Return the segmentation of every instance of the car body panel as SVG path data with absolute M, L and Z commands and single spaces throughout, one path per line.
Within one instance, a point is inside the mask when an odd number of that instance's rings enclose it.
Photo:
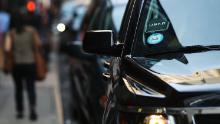
M 212 51 L 188 54 L 183 54 L 188 61 L 181 61 L 181 59 L 171 56 L 167 58 L 161 57 L 131 57 L 131 51 L 134 46 L 132 46 L 135 41 L 138 34 L 138 29 L 140 16 L 143 5 L 151 0 L 130 0 L 125 13 L 120 32 L 122 32 L 119 38 L 120 42 L 124 44 L 123 51 L 121 57 L 114 57 L 111 63 L 110 69 L 112 85 L 112 89 L 110 90 L 108 103 L 103 118 L 103 124 L 121 124 L 120 119 L 120 115 L 130 115 L 125 117 L 128 124 L 138 122 L 134 122 L 136 116 L 140 115 L 144 117 L 151 114 L 171 115 L 175 117 L 176 124 L 206 124 L 204 123 L 216 124 L 220 122 L 220 120 L 215 117 L 220 117 L 220 100 L 219 69 L 220 65 L 218 60 L 219 58 L 219 51 Z

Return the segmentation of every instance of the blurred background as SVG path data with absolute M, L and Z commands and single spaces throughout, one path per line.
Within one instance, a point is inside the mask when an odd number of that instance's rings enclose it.
M 87 123 L 94 124 L 101 124 L 102 116 L 107 101 L 110 84 L 109 80 L 102 78 L 102 73 L 107 71 L 109 63 L 111 58 L 104 56 L 97 56 L 84 53 L 82 49 L 82 42 L 85 32 L 89 30 L 112 30 L 116 35 L 115 39 L 119 33 L 120 27 L 128 0 L 0 0 L 0 124 L 27 124 L 31 123 L 48 124 L 83 124 Z M 29 25 L 35 28 L 39 35 L 42 47 L 41 52 L 46 64 L 47 70 L 46 79 L 36 82 L 37 88 L 37 106 L 38 120 L 32 123 L 28 118 L 28 109 L 25 109 L 24 118 L 22 119 L 17 119 L 16 115 L 14 97 L 14 88 L 12 74 L 4 72 L 5 60 L 7 58 L 7 54 L 5 54 L 6 34 L 15 27 L 18 22 L 16 20 L 18 11 L 24 15 L 20 18 L 25 18 L 25 25 Z M 27 95 L 25 95 L 24 103 L 27 107 Z

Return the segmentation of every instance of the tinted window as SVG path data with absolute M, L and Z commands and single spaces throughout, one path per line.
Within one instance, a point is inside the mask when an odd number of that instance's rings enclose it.
M 210 1 L 204 0 L 189 0 L 185 1 L 181 0 L 150 0 L 145 3 L 144 10 L 142 14 L 141 24 L 140 29 L 138 35 L 137 43 L 136 43 L 133 55 L 136 56 L 142 56 L 145 54 L 152 52 L 156 52 L 162 50 L 171 49 L 185 46 L 200 45 L 220 45 L 220 17 L 218 13 L 220 13 L 219 0 L 214 0 Z
M 101 21 L 100 18 L 102 14 L 103 8 L 99 7 L 98 6 L 94 13 L 92 17 L 91 22 L 90 22 L 88 30 L 96 30 L 100 29 L 100 27 L 101 23 L 100 25 Z
M 198 45 L 220 45 L 220 27 L 220 15 L 217 13 L 220 13 L 220 7 L 219 9 L 220 1 L 218 0 L 183 0 L 146 0 L 144 6 L 141 16 L 141 20 L 138 29 L 138 33 L 133 48 L 132 55 L 135 61 L 136 61 L 141 65 L 155 73 L 154 74 L 159 77 L 164 81 L 168 83 L 173 87 L 179 91 L 196 91 L 203 90 L 201 91 L 215 90 L 219 90 L 220 85 L 219 81 L 220 77 L 220 63 L 219 65 L 220 52 L 219 50 L 213 51 L 200 52 L 192 53 L 171 53 L 160 55 L 148 56 L 144 56 L 147 54 L 152 52 L 154 53 L 178 48 L 179 47 Z
M 112 5 L 108 7 L 101 7 L 97 8 L 95 12 L 89 27 L 89 30 L 113 30 L 116 34 L 117 35 L 119 31 L 122 21 L 123 16 L 125 11 L 126 5 L 127 4 L 118 4 L 116 5 Z

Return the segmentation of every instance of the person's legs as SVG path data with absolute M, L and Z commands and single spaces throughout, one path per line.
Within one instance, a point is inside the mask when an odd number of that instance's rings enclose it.
M 29 101 L 30 113 L 30 118 L 31 120 L 35 120 L 37 119 L 36 108 L 36 92 L 35 81 L 34 70 L 34 66 L 30 65 L 29 67 L 28 65 L 28 72 L 25 79 L 26 85 L 28 96 Z
M 15 88 L 15 101 L 17 113 L 18 114 L 17 116 L 18 118 L 22 118 L 23 116 L 23 89 L 22 76 L 20 71 L 19 73 L 19 68 L 18 70 L 16 66 L 13 72 L 13 76 Z
M 29 78 L 26 79 L 26 84 L 28 95 L 29 103 L 31 111 L 33 109 L 35 109 L 36 105 L 36 97 L 35 84 L 33 79 Z

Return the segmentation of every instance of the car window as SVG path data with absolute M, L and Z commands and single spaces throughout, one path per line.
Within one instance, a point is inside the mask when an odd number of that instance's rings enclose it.
M 152 52 L 154 53 L 163 50 L 163 51 L 181 47 L 185 46 L 200 45 L 220 45 L 220 30 L 219 32 L 220 23 L 218 23 L 220 20 L 220 16 L 217 16 L 220 11 L 220 9 L 218 6 L 220 2 L 219 0 L 214 0 L 210 1 L 202 0 L 198 2 L 198 0 L 183 1 L 181 0 L 149 0 L 145 2 L 144 8 L 142 14 L 141 21 L 137 38 L 136 42 L 134 46 L 134 50 L 133 55 L 136 56 L 143 56 L 148 53 Z
M 126 4 L 122 5 L 119 5 L 114 7 L 112 14 L 113 22 L 115 26 L 117 32 L 119 32 L 122 21 L 123 16 L 125 11 L 126 5 Z
M 125 12 L 126 4 L 122 3 L 124 4 L 111 5 L 107 7 L 104 7 L 96 9 L 95 13 L 90 24 L 90 26 L 89 30 L 97 30 L 101 29 L 102 30 L 114 30 L 112 31 L 116 34 L 116 38 L 119 31 L 121 24 L 124 13 Z
M 219 0 L 209 0 L 211 1 L 203 0 L 146 0 L 141 15 L 141 20 L 138 26 L 137 32 L 138 32 L 135 40 L 135 44 L 133 44 L 132 54 L 132 58 L 142 66 L 152 72 L 156 75 L 161 75 L 161 79 L 166 82 L 176 89 L 181 92 L 190 91 L 196 91 L 200 87 L 201 90 L 206 90 L 207 86 L 214 88 L 218 85 L 219 75 L 219 69 L 220 65 L 218 59 L 220 55 L 218 51 L 213 51 L 186 53 L 176 52 L 178 53 L 156 54 L 158 55 L 145 56 L 150 53 L 155 53 L 168 50 L 186 46 L 199 45 L 220 45 L 220 23 L 218 23 L 220 20 L 220 15 L 219 17 L 220 10 L 219 6 L 220 2 Z
M 126 5 L 122 5 L 120 6 L 110 7 L 105 15 L 103 21 L 104 19 L 104 24 L 103 26 L 105 30 L 112 30 L 115 34 L 116 35 L 115 38 L 117 37 L 121 24 L 123 16 L 125 7 L 124 6 L 125 6 Z M 123 10 L 123 6 L 124 7 L 124 8 Z
M 158 1 L 158 0 L 150 0 L 145 3 L 144 11 L 142 13 L 141 22 L 140 26 L 141 28 L 138 32 L 138 38 L 135 47 L 135 51 L 133 55 L 136 56 L 144 56 L 144 54 L 151 52 L 159 51 L 164 49 L 168 47 L 178 46 L 178 41 L 174 31 L 171 24 L 170 23 L 169 19 L 161 7 Z
M 123 43 L 125 39 L 125 35 L 127 31 L 127 29 L 129 22 L 128 24 L 129 19 L 129 15 L 130 15 L 132 11 L 131 12 L 132 8 L 132 5 L 133 7 L 134 1 L 133 0 L 129 0 L 126 6 L 126 7 L 123 17 L 122 22 L 120 28 L 119 35 L 118 40 L 119 38 L 118 42 Z
M 101 15 L 102 9 L 101 7 L 97 7 L 97 8 L 94 13 L 90 23 L 89 24 L 88 30 L 98 30 L 98 27 L 101 27 L 98 25 L 100 25 L 99 21 L 100 22 L 99 20 Z
M 171 22 L 180 43 L 184 46 L 188 46 L 200 44 L 201 45 L 216 45 L 220 44 L 220 28 L 219 30 L 220 24 L 220 15 L 219 17 L 220 9 L 220 1 L 218 0 L 208 0 L 210 1 L 204 0 L 159 0 L 161 5 L 166 12 Z

